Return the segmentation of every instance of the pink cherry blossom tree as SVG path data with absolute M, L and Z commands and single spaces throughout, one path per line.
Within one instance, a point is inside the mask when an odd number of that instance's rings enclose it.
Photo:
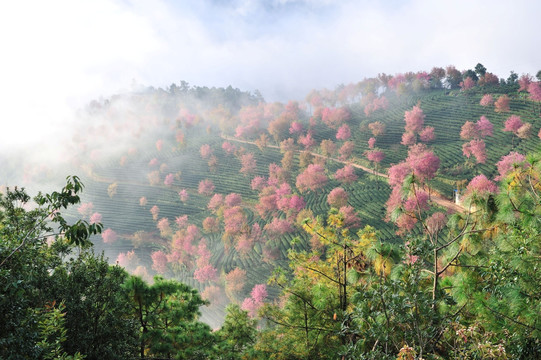
M 495 108 L 495 112 L 501 113 L 504 112 L 509 112 L 510 110 L 510 98 L 506 95 L 501 95 L 496 101 L 494 104 Z
M 105 230 L 101 234 L 103 242 L 107 244 L 111 244 L 115 242 L 118 238 L 118 237 L 115 231 L 109 228 Z
M 485 94 L 481 99 L 480 101 L 480 105 L 486 107 L 492 105 L 494 102 L 493 96 L 489 94 Z
M 188 191 L 185 189 L 181 189 L 178 194 L 181 202 L 186 203 L 188 201 L 189 197 Z
M 200 154 L 203 160 L 204 159 L 209 159 L 213 152 L 209 144 L 203 144 L 200 148 Z
M 100 223 L 102 220 L 102 215 L 100 213 L 96 212 L 90 216 L 90 218 L 89 223 L 92 224 Z
M 213 183 L 210 179 L 204 179 L 199 182 L 198 189 L 198 193 L 202 195 L 209 196 L 214 192 L 215 188 L 214 184 Z
M 520 117 L 516 115 L 512 115 L 506 120 L 505 125 L 503 131 L 516 133 L 515 132 L 523 125 L 523 123 Z
M 151 258 L 153 263 L 152 265 L 152 269 L 161 274 L 164 274 L 167 270 L 167 257 L 166 255 L 163 251 L 159 250 L 161 251 L 156 251 L 151 254 Z
M 340 157 L 339 158 L 344 161 L 351 157 L 355 148 L 355 146 L 354 142 L 350 141 L 346 141 L 339 150 Z
M 467 186 L 465 194 L 466 197 L 471 197 L 474 193 L 480 196 L 484 196 L 488 194 L 494 194 L 498 193 L 498 188 L 496 184 L 492 181 L 487 178 L 483 173 L 473 178 Z
M 158 206 L 156 205 L 154 205 L 150 210 L 151 215 L 152 213 L 153 220 L 157 221 L 158 217 L 160 210 Z
M 344 206 L 339 209 L 339 213 L 343 216 L 344 220 L 344 227 L 351 229 L 361 228 L 361 220 L 357 212 L 352 206 L 348 205 L 347 205 L 345 206 Z
M 429 126 L 425 126 L 421 131 L 419 135 L 421 141 L 426 143 L 434 141 L 436 137 L 435 135 L 435 131 L 434 127 Z
M 485 164 L 487 156 L 486 153 L 486 148 L 484 140 L 480 139 L 474 139 L 469 142 L 464 144 L 463 145 L 463 154 L 469 159 L 472 155 L 476 158 L 476 163 Z
M 304 171 L 297 176 L 296 181 L 296 187 L 302 192 L 310 191 L 314 191 L 326 185 L 328 179 L 325 174 L 325 170 L 323 166 L 318 164 L 310 164 Z
M 479 135 L 483 138 L 489 136 L 493 136 L 493 124 L 489 121 L 487 117 L 483 115 L 480 118 L 476 123 L 477 130 L 479 131 Z
M 376 138 L 372 137 L 368 140 L 368 146 L 370 149 L 374 149 L 376 142 Z
M 336 208 L 340 208 L 346 206 L 348 201 L 348 195 L 346 191 L 342 188 L 340 187 L 336 187 L 338 188 L 335 188 L 328 194 L 327 199 L 327 203 L 333 207 Z
M 86 203 L 82 203 L 77 209 L 78 213 L 82 216 L 85 217 L 89 217 L 92 215 L 94 206 L 92 202 L 88 202 Z
M 523 164 L 524 166 L 525 156 L 519 153 L 515 152 L 510 152 L 509 154 L 501 157 L 500 161 L 496 163 L 499 175 L 494 179 L 497 181 L 504 179 L 512 170 L 516 166 Z
M 293 121 L 289 129 L 290 134 L 299 134 L 303 132 L 303 124 L 297 121 Z
M 356 175 L 354 167 L 350 165 L 347 165 L 342 168 L 337 170 L 335 174 L 334 175 L 334 179 L 345 184 L 350 184 L 354 182 L 358 179 L 358 176 Z
M 420 132 L 424 124 L 425 115 L 418 104 L 411 109 L 413 110 L 406 111 L 404 119 L 406 123 L 405 128 L 406 132 L 410 132 L 415 134 Z
M 143 198 L 142 196 L 139 200 L 139 205 L 142 206 L 146 206 L 147 204 L 147 198 L 143 196 Z
M 236 151 L 236 147 L 229 142 L 225 141 L 227 142 L 223 142 L 222 147 L 222 148 L 228 155 L 232 154 Z
M 174 180 L 174 174 L 171 173 L 167 175 L 166 176 L 164 180 L 164 184 L 167 186 L 171 186 L 173 184 Z
M 240 172 L 244 174 L 245 176 L 251 174 L 253 174 L 257 166 L 256 165 L 256 161 L 253 153 L 249 153 L 241 156 L 241 166 Z
M 338 130 L 336 134 L 336 139 L 339 140 L 344 140 L 342 141 L 348 140 L 351 136 L 351 131 L 348 125 L 347 124 L 343 124 Z
M 171 235 L 173 233 L 172 232 L 168 218 L 163 218 L 158 221 L 156 227 L 157 225 L 158 230 L 159 230 L 162 237 L 167 237 Z
M 225 204 L 227 207 L 231 207 L 238 206 L 242 204 L 242 196 L 236 193 L 229 193 L 225 198 Z
M 211 282 L 217 280 L 217 269 L 210 264 L 208 264 L 201 267 L 198 267 L 194 272 L 194 279 L 201 283 Z

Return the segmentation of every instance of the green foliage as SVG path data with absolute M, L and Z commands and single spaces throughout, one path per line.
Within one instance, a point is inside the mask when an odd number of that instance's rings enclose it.
M 253 345 L 255 344 L 257 332 L 256 327 L 257 321 L 248 317 L 248 312 L 241 310 L 237 304 L 229 304 L 226 308 L 227 314 L 220 330 L 216 332 L 217 341 L 216 348 L 216 355 L 217 359 L 230 360 L 251 358 L 254 352 Z
M 62 348 L 62 344 L 67 340 L 67 331 L 64 326 L 65 322 L 64 315 L 65 305 L 61 302 L 58 307 L 56 307 L 54 302 L 51 304 L 46 306 L 44 315 L 42 314 L 38 325 L 39 327 L 41 339 L 37 346 L 42 349 L 42 359 L 61 360 L 76 360 L 85 359 L 85 357 L 78 352 L 73 356 L 69 356 Z
M 77 177 L 68 177 L 66 186 L 59 192 L 44 195 L 40 193 L 32 200 L 23 188 L 8 189 L 4 195 L 0 195 L 0 291 L 0 311 L 3 315 L 3 322 L 0 328 L 0 357 L 7 359 L 14 359 L 26 357 L 36 357 L 39 330 L 37 326 L 39 318 L 35 311 L 54 299 L 48 297 L 47 290 L 52 281 L 51 272 L 62 264 L 61 256 L 74 244 L 83 245 L 89 244 L 89 236 L 101 232 L 101 224 L 90 224 L 80 221 L 70 226 L 60 211 L 80 202 L 79 193 L 84 187 Z M 56 239 L 55 246 L 48 247 L 47 240 Z
M 78 351 L 86 355 L 86 359 L 130 359 L 137 356 L 137 336 L 138 328 L 136 319 L 129 316 L 130 308 L 121 287 L 128 277 L 126 271 L 118 266 L 110 266 L 102 256 L 96 257 L 92 251 L 84 250 L 76 257 L 72 258 L 60 267 L 56 268 L 53 277 L 53 283 L 48 290 L 51 295 L 62 300 L 67 311 L 65 318 L 65 324 L 67 331 L 67 341 L 63 344 L 66 351 L 73 354 Z
M 140 356 L 142 360 L 146 355 L 165 356 L 169 358 L 174 355 L 176 359 L 195 358 L 203 358 L 207 356 L 212 347 L 214 340 L 207 325 L 197 321 L 200 306 L 207 304 L 199 295 L 197 291 L 182 283 L 172 280 L 166 280 L 158 276 L 154 277 L 154 284 L 150 285 L 145 282 L 139 277 L 130 276 L 122 287 L 126 290 L 126 295 L 130 302 L 132 315 L 139 320 L 140 330 L 139 340 L 140 344 Z

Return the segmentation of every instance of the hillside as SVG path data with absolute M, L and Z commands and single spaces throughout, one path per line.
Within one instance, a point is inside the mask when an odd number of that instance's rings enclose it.
M 403 80 L 408 91 L 397 91 L 401 87 L 381 86 L 371 92 L 363 90 L 374 78 L 357 84 L 309 94 L 306 103 L 263 103 L 263 98 L 231 89 L 213 89 L 174 85 L 168 90 L 150 88 L 136 93 L 119 95 L 105 101 L 92 103 L 83 115 L 86 138 L 79 138 L 74 152 L 86 188 L 83 201 L 88 206 L 72 216 L 98 216 L 110 235 L 94 239 L 97 251 L 103 250 L 110 260 L 148 278 L 157 273 L 180 280 L 199 289 L 214 304 L 203 318 L 211 324 L 219 324 L 224 313 L 226 292 L 230 301 L 242 302 L 256 284 L 264 284 L 275 267 L 287 268 L 289 249 L 310 250 L 312 246 L 309 235 L 301 228 L 301 217 L 326 215 L 331 208 L 326 197 L 335 188 L 342 187 L 348 195 L 347 203 L 357 212 L 362 226 L 369 225 L 378 230 L 378 236 L 383 242 L 402 243 L 404 237 L 397 235 L 398 226 L 386 220 L 386 203 L 391 193 L 387 179 L 374 173 L 386 174 L 389 167 L 407 158 L 408 147 L 401 144 L 405 123 L 405 113 L 418 106 L 424 115 L 424 125 L 434 128 L 435 139 L 429 141 L 428 146 L 441 161 L 435 177 L 428 182 L 432 192 L 452 202 L 455 189 L 463 190 L 466 183 L 479 173 L 493 179 L 497 174 L 496 162 L 511 151 L 526 153 L 538 148 L 539 103 L 531 100 L 516 82 L 477 86 L 466 90 L 428 87 L 413 91 L 413 85 Z M 468 121 L 475 122 L 484 114 L 493 125 L 493 136 L 486 137 L 486 161 L 477 164 L 473 155 L 469 160 L 462 153 L 461 127 Z M 323 164 L 325 177 L 322 184 L 306 189 L 296 188 L 296 179 L 310 163 Z M 503 130 L 505 121 L 512 114 L 532 125 L 528 136 L 519 137 Z M 246 282 L 240 294 L 229 291 L 225 275 L 237 268 L 246 271 Z M 503 94 L 510 98 L 508 111 L 495 111 L 495 105 L 483 106 L 479 103 L 485 94 L 492 94 L 494 101 Z M 365 155 L 371 137 L 376 139 L 376 149 L 383 152 L 384 157 L 377 167 Z M 355 181 L 337 181 L 333 176 L 346 163 L 357 164 L 353 169 Z M 346 143 L 352 145 L 348 152 L 327 154 L 320 143 L 330 139 L 338 150 Z M 290 198 L 295 195 L 301 199 L 297 208 L 267 203 L 278 201 L 272 195 Z M 351 135 L 337 141 L 336 130 L 346 123 Z M 375 136 L 369 125 L 377 122 L 384 125 L 383 132 Z M 202 180 L 210 180 L 215 187 L 206 192 L 199 189 Z M 233 193 L 241 196 L 227 205 L 226 196 Z M 207 272 L 195 280 L 194 273 L 203 269 Z M 340 108 L 348 114 L 341 119 L 336 113 Z M 253 186 L 253 179 L 262 177 L 259 185 Z M 269 288 L 271 297 L 278 294 L 277 289 Z M 214 209 L 209 208 L 210 199 L 215 199 Z M 421 233 L 417 225 L 411 232 Z M 284 182 L 290 186 L 279 190 Z

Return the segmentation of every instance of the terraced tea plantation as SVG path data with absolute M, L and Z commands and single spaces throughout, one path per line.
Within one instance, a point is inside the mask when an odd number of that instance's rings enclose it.
M 441 161 L 440 168 L 430 187 L 450 200 L 460 181 L 469 180 L 481 172 L 491 178 L 497 175 L 495 163 L 511 151 L 526 153 L 536 148 L 539 126 L 539 105 L 517 92 L 517 86 L 492 87 L 479 87 L 466 91 L 432 90 L 413 95 L 386 94 L 389 106 L 366 116 L 360 103 L 345 104 L 352 115 L 348 121 L 354 146 L 353 155 L 342 162 L 313 157 L 312 162 L 324 163 L 327 180 L 318 189 L 301 192 L 296 188 L 296 179 L 307 167 L 298 136 L 285 128 L 274 138 L 267 129 L 268 123 L 262 121 L 255 132 L 236 137 L 234 125 L 238 118 L 232 115 L 228 121 L 220 123 L 202 115 L 200 121 L 192 122 L 167 119 L 170 114 L 182 112 L 169 102 L 155 100 L 153 109 L 164 119 L 148 131 L 152 142 L 144 141 L 134 144 L 135 151 L 93 161 L 84 165 L 85 172 L 81 177 L 86 186 L 83 203 L 92 203 L 92 212 L 100 215 L 105 229 L 111 229 L 117 236 L 110 238 L 95 238 L 96 251 L 104 251 L 112 263 L 117 262 L 134 272 L 149 278 L 156 274 L 176 278 L 199 289 L 212 303 L 202 318 L 212 324 L 219 324 L 228 301 L 242 302 L 256 284 L 264 284 L 275 267 L 287 268 L 289 249 L 311 251 L 310 237 L 301 229 L 300 220 L 294 218 L 301 210 L 274 209 L 265 214 L 262 210 L 263 192 L 274 186 L 275 191 L 283 182 L 290 186 L 289 196 L 296 195 L 302 198 L 304 209 L 324 218 L 330 209 L 326 196 L 335 188 L 342 187 L 348 195 L 347 204 L 355 209 L 362 224 L 378 229 L 380 239 L 385 242 L 398 242 L 397 227 L 386 220 L 386 203 L 391 192 L 386 179 L 355 167 L 356 180 L 346 185 L 334 179 L 334 174 L 348 162 L 373 167 L 363 154 L 369 149 L 368 140 L 373 136 L 367 126 L 377 121 L 385 125 L 385 133 L 377 136 L 376 147 L 386 154 L 377 171 L 384 173 L 392 165 L 404 160 L 409 149 L 400 143 L 404 132 L 404 113 L 418 104 L 425 115 L 424 124 L 434 127 L 436 139 L 428 144 Z M 484 114 L 494 126 L 494 135 L 485 139 L 487 160 L 483 165 L 462 155 L 461 128 L 466 121 L 476 122 Z M 310 122 L 310 114 L 300 110 L 297 121 L 310 131 L 315 143 L 307 149 L 312 155 L 322 153 L 319 145 L 322 140 L 332 140 L 339 148 L 344 142 L 335 139 L 336 129 L 330 128 L 315 117 Z M 531 136 L 521 138 L 503 130 L 505 121 L 511 115 L 519 115 L 523 122 L 532 123 Z M 493 105 L 484 107 L 479 104 L 482 96 L 489 93 L 496 97 L 506 93 L 510 98 L 510 111 L 496 113 Z M 246 271 L 245 282 L 240 293 L 228 294 L 226 275 L 236 268 Z M 280 151 L 280 142 L 291 137 L 294 144 L 292 161 L 287 170 L 283 164 L 284 151 Z M 273 230 L 268 226 L 276 217 L 289 222 L 285 230 Z M 251 153 L 256 164 L 247 170 L 242 157 Z M 277 178 L 268 173 L 273 163 L 283 170 Z M 216 207 L 208 206 L 217 193 L 224 197 Z M 228 194 L 239 194 L 241 200 L 227 205 Z M 205 179 L 213 184 L 207 191 L 200 189 Z M 257 176 L 263 178 L 262 187 L 252 186 Z M 262 133 L 267 135 L 266 141 L 256 144 Z M 277 294 L 277 289 L 268 288 L 270 298 Z M 195 274 L 203 269 L 209 272 L 206 276 Z M 222 146 L 225 141 L 232 147 L 228 150 Z M 231 222 L 239 217 L 237 228 Z M 183 138 L 179 142 L 178 131 L 182 132 Z M 203 153 L 202 146 L 207 146 L 207 154 Z

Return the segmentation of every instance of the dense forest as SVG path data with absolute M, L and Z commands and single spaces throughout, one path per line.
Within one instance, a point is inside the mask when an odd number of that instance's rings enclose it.
M 77 126 L 62 166 L 54 169 L 41 164 L 21 167 L 19 161 L 6 161 L 6 167 L 17 182 L 0 188 L 0 359 L 541 359 L 541 142 L 541 72 L 500 78 L 478 63 L 474 68 L 460 71 L 453 66 L 395 75 L 383 74 L 354 83 L 309 92 L 304 101 L 266 102 L 259 92 L 192 86 L 183 81 L 166 89 L 143 87 L 95 101 L 79 111 Z M 31 192 L 38 182 L 47 183 L 44 193 Z M 49 185 L 59 179 L 67 179 L 54 190 Z

